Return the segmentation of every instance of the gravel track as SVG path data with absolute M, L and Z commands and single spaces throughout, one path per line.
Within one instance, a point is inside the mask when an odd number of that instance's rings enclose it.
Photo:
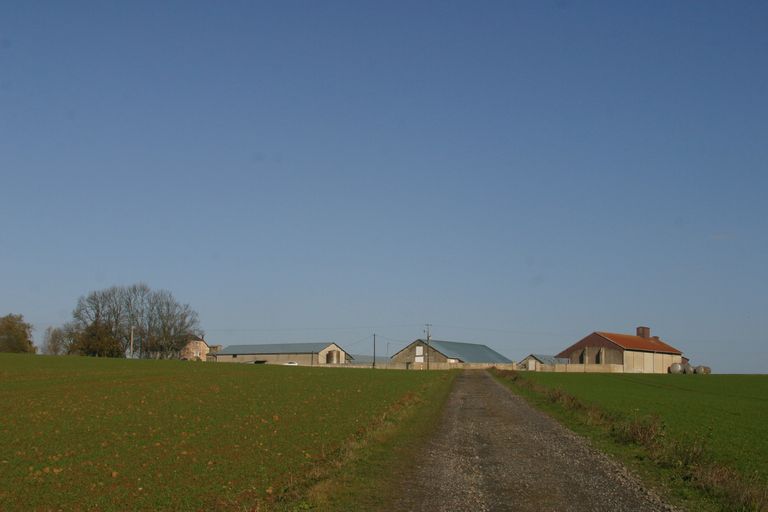
M 645 512 L 674 510 L 645 488 L 625 467 L 593 449 L 587 441 L 535 409 L 483 371 L 466 371 L 456 379 L 437 430 L 427 443 L 414 453 L 416 460 L 413 470 L 403 475 L 395 510 L 410 511 L 640 511 Z

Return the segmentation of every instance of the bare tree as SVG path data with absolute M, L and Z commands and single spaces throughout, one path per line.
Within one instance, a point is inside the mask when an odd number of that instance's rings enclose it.
M 190 334 L 200 334 L 198 316 L 196 312 L 187 304 L 180 304 L 175 300 L 170 292 L 163 290 L 152 294 L 149 303 L 149 313 L 148 318 L 150 322 L 148 330 L 147 345 L 143 350 L 149 357 L 162 358 L 177 357 L 180 351 L 188 340 Z
M 43 353 L 49 355 L 61 355 L 66 353 L 66 349 L 63 329 L 59 327 L 49 327 L 45 331 L 42 350 Z

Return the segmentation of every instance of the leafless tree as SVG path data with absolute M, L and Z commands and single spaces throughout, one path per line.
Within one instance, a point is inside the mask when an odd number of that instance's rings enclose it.
M 63 328 L 57 327 L 49 327 L 45 331 L 43 343 L 42 352 L 47 355 L 61 355 L 67 352 L 66 351 Z
M 73 346 L 77 338 L 78 332 L 74 322 L 69 322 L 60 327 L 48 327 L 45 332 L 44 337 L 42 350 L 44 354 L 51 355 L 64 355 L 70 353 Z

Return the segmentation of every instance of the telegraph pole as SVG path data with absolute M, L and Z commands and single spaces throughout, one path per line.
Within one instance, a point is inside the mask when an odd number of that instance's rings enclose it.
M 426 338 L 427 351 L 426 356 L 427 370 L 431 369 L 430 368 L 430 348 L 431 330 L 432 324 L 428 323 L 426 325 L 425 323 L 426 329 Z
M 374 331 L 373 336 L 373 361 L 372 366 L 375 370 L 376 364 L 376 335 Z

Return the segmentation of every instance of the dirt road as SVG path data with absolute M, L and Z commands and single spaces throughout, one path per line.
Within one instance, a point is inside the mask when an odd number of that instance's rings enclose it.
M 440 425 L 430 441 L 414 453 L 417 462 L 414 470 L 402 476 L 401 495 L 395 509 L 405 511 L 649 511 L 673 510 L 648 491 L 621 466 L 593 450 L 586 441 L 531 407 L 483 371 L 468 371 L 458 376 L 445 408 Z

